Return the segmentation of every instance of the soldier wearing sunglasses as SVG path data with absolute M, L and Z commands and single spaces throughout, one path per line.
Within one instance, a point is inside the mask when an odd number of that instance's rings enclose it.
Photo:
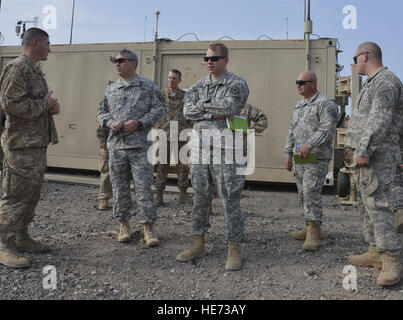
M 401 243 L 396 231 L 396 223 L 395 216 L 392 210 L 393 204 L 391 200 L 392 190 L 392 183 L 398 166 L 401 162 L 399 135 L 403 120 L 403 87 L 401 82 L 388 68 L 383 66 L 381 48 L 373 42 L 366 42 L 359 45 L 353 59 L 357 67 L 358 74 L 369 76 L 360 91 L 354 107 L 346 134 L 345 147 L 352 152 L 356 166 L 353 173 L 362 200 L 358 204 L 363 217 L 363 228 L 365 240 L 369 243 L 369 249 L 365 254 L 349 256 L 348 259 L 353 265 L 374 267 L 382 270 L 378 276 L 377 283 L 383 286 L 393 285 L 399 282 L 401 269 L 399 258 L 401 247 Z
M 337 124 L 338 116 L 338 106 L 328 97 L 317 90 L 317 78 L 314 72 L 308 71 L 300 74 L 296 80 L 297 92 L 304 97 L 295 105 L 292 115 L 285 147 L 285 168 L 291 172 L 293 168 L 299 195 L 304 207 L 304 218 L 306 226 L 304 229 L 292 233 L 292 237 L 298 240 L 304 240 L 303 249 L 309 251 L 316 251 L 319 245 L 319 241 L 322 237 L 320 227 L 322 223 L 323 210 L 322 206 L 321 193 L 325 179 L 329 169 L 329 163 L 332 157 L 333 144 L 332 143 Z M 299 163 L 294 166 L 293 159 L 293 154 L 298 154 L 302 159 L 306 159 L 310 153 L 316 154 L 316 161 L 309 163 Z
M 237 164 L 233 161 L 229 164 L 225 163 L 225 154 L 230 153 L 234 159 L 234 144 L 226 145 L 225 137 L 221 135 L 221 148 L 216 147 L 212 139 L 203 139 L 203 132 L 215 132 L 221 134 L 227 131 L 226 117 L 240 114 L 242 108 L 245 104 L 249 93 L 248 87 L 244 79 L 233 73 L 227 71 L 226 67 L 228 63 L 228 49 L 223 43 L 211 43 L 208 48 L 207 53 L 204 58 L 209 75 L 195 83 L 185 95 L 184 116 L 188 119 L 194 121 L 192 143 L 191 178 L 193 188 L 195 193 L 191 227 L 195 239 L 192 247 L 180 253 L 177 257 L 177 261 L 187 261 L 205 255 L 205 235 L 210 227 L 209 221 L 210 205 L 213 183 L 216 187 L 221 201 L 223 205 L 225 218 L 225 237 L 228 242 L 228 255 L 225 267 L 226 270 L 237 270 L 241 268 L 242 262 L 240 251 L 240 244 L 244 237 L 244 220 L 240 205 L 240 198 L 244 183 L 244 175 L 237 175 Z M 215 163 L 214 152 L 221 154 L 221 162 Z M 210 151 L 209 157 L 201 152 L 206 148 Z M 194 155 L 199 156 L 196 164 Z
M 120 78 L 108 87 L 98 109 L 98 120 L 101 126 L 109 127 L 110 131 L 107 142 L 107 148 L 109 152 L 109 168 L 113 194 L 113 215 L 120 223 L 120 231 L 118 237 L 118 242 L 131 242 L 131 231 L 129 221 L 131 214 L 131 205 L 130 182 L 132 177 L 135 189 L 137 208 L 136 212 L 144 228 L 144 238 L 147 246 L 158 246 L 159 241 L 153 230 L 153 225 L 157 218 L 154 202 L 154 196 L 151 188 L 153 180 L 152 165 L 148 160 L 147 152 L 152 143 L 146 139 L 151 128 L 163 117 L 165 110 L 165 101 L 159 88 L 150 80 L 141 77 L 136 74 L 138 58 L 134 52 L 123 48 L 115 58 L 109 59 L 116 65 L 116 70 Z

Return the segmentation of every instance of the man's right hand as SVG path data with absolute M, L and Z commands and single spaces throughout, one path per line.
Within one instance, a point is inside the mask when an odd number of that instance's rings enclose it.
M 123 128 L 123 123 L 120 121 L 115 121 L 110 124 L 110 129 L 114 131 L 114 132 L 118 132 L 119 131 Z
M 288 171 L 292 171 L 293 163 L 293 162 L 292 158 L 286 158 L 285 161 L 285 167 Z

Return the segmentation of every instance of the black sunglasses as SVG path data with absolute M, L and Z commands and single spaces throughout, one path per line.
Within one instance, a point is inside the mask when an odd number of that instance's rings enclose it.
M 214 56 L 208 57 L 207 56 L 203 57 L 204 61 L 207 62 L 210 60 L 214 62 L 215 62 L 222 58 L 226 58 L 226 56 Z
M 311 80 L 296 80 L 296 85 L 298 85 L 302 86 L 306 84 L 308 82 L 314 82 Z
M 362 52 L 357 55 L 353 57 L 354 64 L 357 64 L 357 60 L 358 56 L 362 55 L 363 54 L 370 54 L 370 52 Z
M 110 60 L 113 64 L 120 63 L 120 64 L 125 62 L 126 60 L 133 61 L 134 61 L 134 60 L 126 58 L 118 58 L 110 57 Z

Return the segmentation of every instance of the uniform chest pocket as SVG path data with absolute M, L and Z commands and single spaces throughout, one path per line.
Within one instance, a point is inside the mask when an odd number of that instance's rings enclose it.
M 32 95 L 35 97 L 39 98 L 43 98 L 46 94 L 48 90 L 47 91 L 47 87 L 42 78 L 37 76 L 32 78 L 31 87 L 30 85 Z

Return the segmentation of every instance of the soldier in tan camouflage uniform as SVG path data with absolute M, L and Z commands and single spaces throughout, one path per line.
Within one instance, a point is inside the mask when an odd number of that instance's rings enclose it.
M 403 108 L 403 89 L 401 81 L 382 64 L 382 52 L 378 45 L 372 42 L 364 42 L 357 48 L 354 58 L 357 68 L 358 74 L 368 76 L 358 96 L 346 134 L 345 147 L 353 152 L 356 168 L 353 173 L 362 201 L 360 211 L 363 215 L 364 221 L 364 238 L 370 245 L 369 251 L 361 255 L 348 256 L 348 260 L 354 265 L 382 268 L 377 280 L 378 285 L 392 285 L 399 282 L 401 269 L 399 258 L 401 247 L 401 243 L 396 231 L 396 222 L 392 207 L 391 199 L 392 185 L 396 172 L 396 167 L 401 161 L 399 138 Z
M 107 139 L 109 135 L 109 128 L 103 127 L 98 124 L 97 133 L 97 137 L 99 141 L 100 146 L 99 153 L 99 160 L 100 182 L 100 186 L 98 196 L 99 203 L 97 208 L 104 211 L 108 209 L 108 201 L 112 196 L 112 186 L 110 181 L 109 170 L 109 152 L 107 148 Z
M 120 78 L 108 87 L 98 109 L 98 120 L 101 126 L 105 126 L 111 128 L 107 143 L 107 147 L 109 151 L 109 168 L 113 194 L 113 215 L 120 223 L 120 231 L 118 237 L 118 242 L 131 242 L 131 236 L 130 223 L 132 203 L 130 191 L 130 182 L 133 177 L 137 207 L 136 213 L 144 227 L 144 238 L 148 246 L 155 246 L 159 244 L 158 238 L 154 235 L 153 226 L 157 218 L 152 189 L 153 176 L 151 160 L 148 159 L 148 150 L 153 143 L 148 138 L 151 129 L 164 115 L 164 98 L 159 88 L 150 80 L 141 77 L 136 74 L 138 58 L 134 52 L 123 48 L 112 61 L 115 65 Z
M 23 40 L 23 55 L 9 63 L 4 69 L 1 76 L 0 101 L 6 116 L 5 128 L 1 139 L 1 143 L 4 150 L 4 165 L 3 194 L 0 204 L 0 263 L 10 267 L 26 267 L 30 262 L 24 257 L 20 256 L 16 248 L 33 252 L 44 252 L 50 250 L 47 245 L 31 238 L 28 233 L 28 227 L 34 217 L 34 211 L 40 198 L 42 184 L 46 167 L 46 150 L 49 143 L 57 143 L 57 135 L 53 115 L 59 113 L 60 105 L 48 90 L 47 84 L 43 74 L 36 63 L 46 59 L 50 50 L 49 35 L 44 31 L 37 28 L 31 28 L 24 33 Z
M 156 190 L 155 203 L 157 205 L 163 205 L 163 191 L 166 187 L 168 171 L 171 158 L 171 154 L 170 150 L 174 143 L 177 143 L 177 148 L 178 152 L 186 143 L 186 142 L 179 141 L 179 135 L 183 130 L 192 128 L 192 122 L 184 118 L 183 113 L 183 100 L 186 92 L 178 87 L 178 86 L 181 81 L 181 71 L 174 69 L 169 71 L 168 78 L 168 87 L 162 91 L 166 104 L 165 103 L 166 111 L 164 117 L 155 127 L 165 131 L 167 139 L 167 145 L 161 147 L 166 147 L 167 161 L 166 163 L 160 163 L 156 164 L 156 175 L 155 186 Z M 177 175 L 178 187 L 180 191 L 179 196 L 179 202 L 193 202 L 192 198 L 186 193 L 189 186 L 189 181 L 188 177 L 189 173 L 189 167 L 187 163 L 182 163 L 179 159 L 178 154 L 176 154 L 175 161 L 177 168 Z
M 293 111 L 292 115 L 285 147 L 284 151 L 285 155 L 285 166 L 287 170 L 292 171 L 293 165 L 293 155 L 298 154 L 304 160 L 310 152 L 316 154 L 316 163 L 295 164 L 294 169 L 294 173 L 299 194 L 304 206 L 304 217 L 307 227 L 300 231 L 292 233 L 293 238 L 300 240 L 305 240 L 303 246 L 303 250 L 314 251 L 318 249 L 321 232 L 320 227 L 322 223 L 323 212 L 321 194 L 326 175 L 329 169 L 329 163 L 332 157 L 333 146 L 332 143 L 337 124 L 338 116 L 338 107 L 329 97 L 317 91 L 317 77 L 313 72 L 309 71 L 300 74 L 296 82 L 298 93 L 304 97 L 296 105 Z
M 228 242 L 228 254 L 225 269 L 233 271 L 241 269 L 242 261 L 240 250 L 240 244 L 244 239 L 244 216 L 240 207 L 240 199 L 245 177 L 237 174 L 238 165 L 234 162 L 235 149 L 234 142 L 234 131 L 228 130 L 225 117 L 235 115 L 239 115 L 248 98 L 249 90 L 246 81 L 239 76 L 226 70 L 228 62 L 228 49 L 223 43 L 211 43 L 204 58 L 210 74 L 195 83 L 185 95 L 184 115 L 188 119 L 194 121 L 191 143 L 192 147 L 191 172 L 192 185 L 194 192 L 194 203 L 191 227 L 194 238 L 193 246 L 177 255 L 177 260 L 184 262 L 205 255 L 205 235 L 210 228 L 209 219 L 209 207 L 213 185 L 216 186 L 224 211 L 225 221 L 224 230 L 225 238 Z M 231 156 L 231 164 L 226 161 L 226 155 Z M 219 147 L 217 141 L 222 142 Z

